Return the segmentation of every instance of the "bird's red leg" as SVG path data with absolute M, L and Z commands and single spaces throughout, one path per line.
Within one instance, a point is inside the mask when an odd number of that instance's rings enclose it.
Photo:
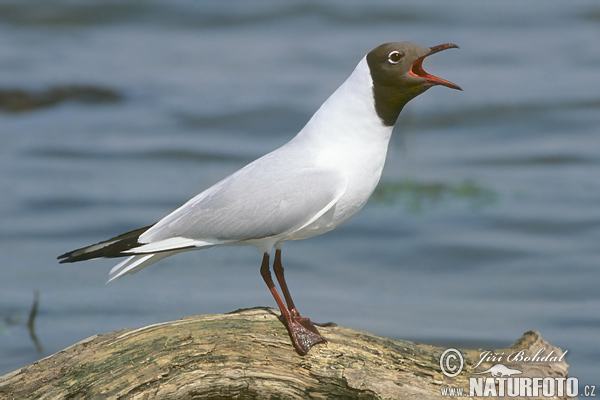
M 319 334 L 316 328 L 312 325 L 308 319 L 300 317 L 292 302 L 291 303 L 294 310 L 294 316 L 282 299 L 271 277 L 268 253 L 264 253 L 260 271 L 263 278 L 275 300 L 280 310 L 291 339 L 296 351 L 301 355 L 305 355 L 314 344 L 324 341 L 323 337 Z M 284 279 L 282 289 L 287 300 L 291 300 Z M 279 273 L 276 275 L 281 285 L 282 280 L 279 279 Z M 282 267 L 280 272 L 283 273 Z
M 316 334 L 319 334 L 315 326 L 314 325 L 326 327 L 329 326 L 333 326 L 337 325 L 331 322 L 323 323 L 318 323 L 310 321 L 310 319 L 301 317 L 294 304 L 285 279 L 283 266 L 281 262 L 281 250 L 277 248 L 275 256 L 273 267 L 275 274 L 283 293 L 288 308 L 293 319 L 294 319 Z
M 282 316 L 286 321 L 291 319 L 290 313 L 273 282 L 270 271 L 269 254 L 265 252 L 264 254 L 260 270 L 261 276 L 262 276 L 277 304 L 281 312 Z
M 300 316 L 295 306 L 285 280 L 284 273 L 284 269 L 281 262 L 281 250 L 277 248 L 275 255 L 273 270 L 275 274 L 281 288 L 288 308 L 292 316 L 296 317 Z

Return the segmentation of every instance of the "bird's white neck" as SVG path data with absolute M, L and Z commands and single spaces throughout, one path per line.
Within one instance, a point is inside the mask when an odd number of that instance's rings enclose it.
M 334 141 L 341 143 L 368 143 L 374 141 L 385 141 L 387 146 L 393 127 L 385 126 L 376 112 L 373 91 L 373 83 L 368 65 L 365 57 L 359 63 L 351 75 L 325 102 L 317 111 L 297 136 L 298 139 L 310 138 L 311 143 L 321 142 L 325 144 Z

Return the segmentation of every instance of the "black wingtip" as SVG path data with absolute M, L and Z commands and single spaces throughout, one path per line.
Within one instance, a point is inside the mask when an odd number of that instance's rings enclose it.
M 124 233 L 108 240 L 68 252 L 56 257 L 60 264 L 77 262 L 101 257 L 110 258 L 126 256 L 128 254 L 123 254 L 120 252 L 136 247 L 140 245 L 137 240 L 139 236 L 147 230 L 153 225 L 148 226 Z

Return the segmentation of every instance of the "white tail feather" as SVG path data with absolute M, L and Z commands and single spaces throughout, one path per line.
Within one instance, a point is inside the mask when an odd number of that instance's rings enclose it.
M 107 283 L 112 281 L 127 274 L 132 274 L 166 257 L 176 253 L 179 251 L 173 251 L 171 252 L 165 252 L 156 254 L 152 254 L 131 256 L 111 269 Z
M 177 250 L 181 250 L 193 247 L 200 248 L 213 246 L 219 242 L 217 241 L 211 241 L 213 242 L 192 239 L 183 237 L 173 237 L 170 238 L 142 245 L 122 252 L 123 254 L 127 253 L 132 254 L 145 254 L 154 253 Z

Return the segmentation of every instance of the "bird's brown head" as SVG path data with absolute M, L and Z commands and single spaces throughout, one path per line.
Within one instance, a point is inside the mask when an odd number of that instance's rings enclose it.
M 431 55 L 450 48 L 459 48 L 454 44 L 444 44 L 428 48 L 405 42 L 395 42 L 381 45 L 369 52 L 366 57 L 373 82 L 373 89 L 376 111 L 386 126 L 394 125 L 400 112 L 406 103 L 431 87 L 437 85 L 445 86 L 453 89 L 462 90 L 458 85 L 429 74 L 424 70 L 422 64 L 425 58 Z

